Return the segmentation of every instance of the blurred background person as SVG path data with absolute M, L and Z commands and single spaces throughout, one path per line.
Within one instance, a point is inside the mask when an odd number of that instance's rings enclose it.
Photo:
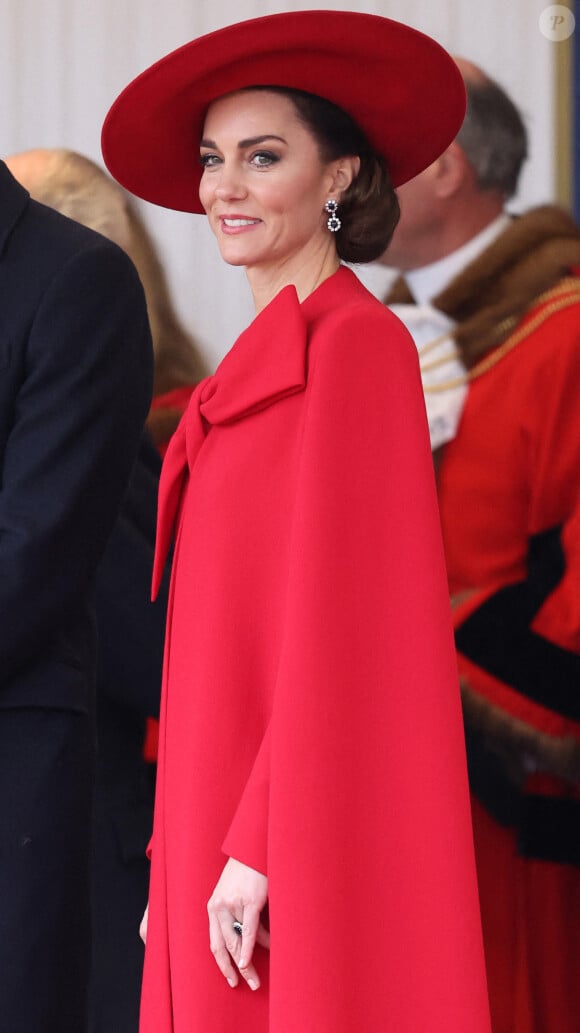
M 14 1033 L 86 1033 L 90 950 L 90 867 L 95 746 L 96 633 L 93 596 L 96 571 L 126 489 L 151 397 L 152 353 L 144 296 L 134 268 L 122 251 L 107 240 L 33 201 L 2 162 L 0 166 L 0 468 L 0 668 L 2 673 L 0 715 L 0 1025 Z
M 166 275 L 152 238 L 133 200 L 97 165 L 103 192 L 105 180 L 109 189 L 116 188 L 123 196 L 128 224 L 128 238 L 125 248 L 135 264 L 144 287 L 153 339 L 155 360 L 153 398 L 147 426 L 161 454 L 165 453 L 170 438 L 188 402 L 194 386 L 209 372 L 206 361 L 198 344 L 185 329 L 177 314 L 169 292 Z
M 37 149 L 9 157 L 6 164 L 34 198 L 111 238 L 131 256 L 143 284 L 154 343 L 154 399 L 125 500 L 97 573 L 97 617 L 99 642 L 97 676 L 98 752 L 93 863 L 93 939 L 91 1033 L 132 1033 L 136 1030 L 144 949 L 137 930 L 147 900 L 149 864 L 144 852 L 152 829 L 157 730 L 168 578 L 166 571 L 160 601 L 151 605 L 150 590 L 160 458 L 196 383 L 205 372 L 202 357 L 174 311 L 163 270 L 152 240 L 138 212 L 123 190 L 97 165 L 80 154 L 62 149 Z
M 527 134 L 521 116 L 505 92 L 472 63 L 458 61 L 468 92 L 467 116 L 457 138 L 433 164 L 398 191 L 402 216 L 382 262 L 402 272 L 386 300 L 413 333 L 419 352 L 434 453 L 461 678 L 481 904 L 494 1033 L 572 1033 L 579 1028 L 580 990 L 577 968 L 580 951 L 580 533 L 580 231 L 566 210 L 547 204 L 514 218 L 505 211 L 527 154 Z

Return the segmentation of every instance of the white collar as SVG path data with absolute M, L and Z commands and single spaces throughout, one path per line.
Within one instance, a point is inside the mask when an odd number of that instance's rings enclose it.
M 443 258 L 421 268 L 412 270 L 404 274 L 407 285 L 417 303 L 424 304 L 438 296 L 444 289 L 462 270 L 479 256 L 510 224 L 511 218 L 508 214 L 502 213 L 465 244 Z

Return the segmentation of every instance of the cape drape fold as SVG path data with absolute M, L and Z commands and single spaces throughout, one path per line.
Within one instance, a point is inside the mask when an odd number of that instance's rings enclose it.
M 151 912 L 142 1015 L 142 1033 L 269 1033 L 489 1033 L 457 674 L 428 434 L 415 347 L 398 322 L 343 268 L 300 306 L 292 288 L 282 292 L 234 346 L 235 360 L 218 369 L 206 404 L 199 393 L 187 418 L 204 429 L 193 465 L 184 476 L 177 443 L 166 486 L 169 496 L 186 476 L 185 494 L 172 511 L 181 513 L 164 691 L 167 708 L 153 847 Z M 205 904 L 226 860 L 223 851 L 268 874 L 272 954 L 257 950 L 256 961 L 264 985 L 257 993 L 228 987 L 209 952 Z M 243 370 L 245 404 L 236 410 L 226 404 Z M 283 373 L 275 362 L 279 339 L 288 351 Z

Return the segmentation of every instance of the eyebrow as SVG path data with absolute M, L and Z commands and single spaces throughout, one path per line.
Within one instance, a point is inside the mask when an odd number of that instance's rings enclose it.
M 238 143 L 238 149 L 245 149 L 262 143 L 268 140 L 276 140 L 287 145 L 287 141 L 283 138 L 274 134 L 266 134 L 242 140 Z M 215 141 L 207 139 L 202 139 L 200 143 L 200 147 L 219 149 Z

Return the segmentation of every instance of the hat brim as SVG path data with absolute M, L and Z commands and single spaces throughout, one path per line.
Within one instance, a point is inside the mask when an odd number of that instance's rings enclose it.
M 199 147 L 206 110 L 215 98 L 251 85 L 272 85 L 294 88 L 323 96 L 349 113 L 387 163 L 395 187 L 412 178 L 441 154 L 459 131 L 465 112 L 465 89 L 457 65 L 438 43 L 409 26 L 375 15 L 333 11 L 303 11 L 266 16 L 235 24 L 198 38 L 167 55 L 130 83 L 115 101 L 104 122 L 102 137 L 103 158 L 111 174 L 132 193 L 156 204 L 181 211 L 203 213 L 198 194 L 200 178 Z

